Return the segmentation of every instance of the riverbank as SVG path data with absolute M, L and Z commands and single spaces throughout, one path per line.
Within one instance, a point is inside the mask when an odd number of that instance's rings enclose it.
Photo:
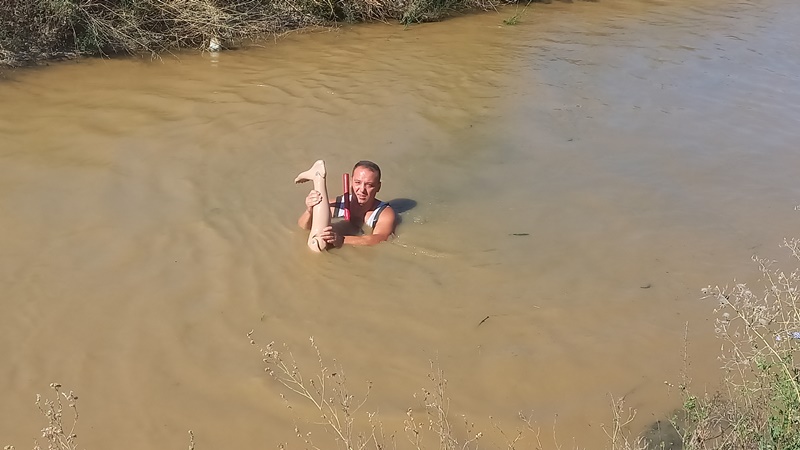
M 158 54 L 171 50 L 192 48 L 213 50 L 236 45 L 243 41 L 278 35 L 287 31 L 311 27 L 330 27 L 338 24 L 377 21 L 395 21 L 405 25 L 439 20 L 469 10 L 492 10 L 504 4 L 517 3 L 517 0 L 100 0 L 14 0 L 0 5 L 0 65 L 14 66 L 32 64 L 46 60 L 119 54 Z

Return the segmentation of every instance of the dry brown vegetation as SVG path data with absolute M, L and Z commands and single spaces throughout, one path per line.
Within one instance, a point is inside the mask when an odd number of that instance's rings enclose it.
M 670 424 L 679 435 L 678 441 L 651 441 L 631 433 L 629 428 L 636 412 L 625 407 L 621 399 L 612 399 L 612 416 L 609 426 L 603 428 L 609 438 L 604 447 L 614 450 L 677 449 L 690 450 L 800 450 L 800 296 L 800 269 L 782 270 L 772 261 L 754 257 L 763 283 L 763 289 L 753 290 L 745 283 L 736 283 L 731 287 L 708 287 L 702 290 L 707 298 L 718 302 L 716 331 L 723 344 L 720 358 L 725 379 L 724 391 L 711 394 L 693 392 L 688 376 L 679 387 L 684 394 L 683 408 Z M 317 361 L 316 366 L 301 368 L 288 348 L 271 343 L 259 348 L 266 373 L 287 391 L 282 396 L 288 404 L 295 401 L 313 405 L 312 417 L 296 417 L 307 425 L 296 424 L 297 439 L 308 449 L 335 448 L 351 450 L 411 448 L 417 450 L 436 448 L 443 450 L 477 450 L 486 437 L 485 431 L 493 432 L 495 440 L 487 446 L 511 450 L 527 448 L 542 449 L 540 430 L 526 415 L 520 414 L 521 420 L 511 433 L 492 420 L 494 430 L 480 430 L 464 416 L 454 419 L 446 389 L 447 380 L 436 364 L 432 363 L 428 383 L 416 396 L 418 407 L 408 409 L 401 431 L 387 431 L 375 412 L 363 411 L 371 386 L 360 397 L 351 393 L 342 367 L 335 362 L 327 364 L 312 337 L 311 346 Z M 77 397 L 71 392 L 62 392 L 61 385 L 53 383 L 54 398 L 37 397 L 36 404 L 47 422 L 40 432 L 49 450 L 76 450 Z M 795 262 L 800 261 L 800 239 L 784 241 Z M 194 437 L 190 430 L 190 450 L 194 450 Z M 248 337 L 252 345 L 258 346 L 250 331 Z M 554 432 L 555 447 L 562 449 Z M 37 441 L 34 450 L 42 448 Z
M 23 64 L 51 58 L 122 53 L 155 55 L 171 49 L 186 48 L 207 48 L 210 41 L 216 39 L 226 46 L 302 28 L 368 21 L 396 21 L 406 24 L 438 20 L 461 11 L 493 9 L 504 3 L 514 3 L 518 0 L 4 0 L 0 5 L 0 64 Z
M 720 358 L 725 379 L 723 391 L 710 394 L 693 392 L 687 377 L 679 387 L 684 394 L 683 408 L 672 423 L 681 440 L 668 446 L 666 441 L 650 442 L 629 432 L 636 412 L 625 407 L 621 399 L 612 399 L 612 416 L 609 426 L 603 428 L 608 437 L 605 447 L 614 450 L 674 449 L 693 450 L 800 450 L 800 269 L 783 270 L 773 261 L 754 257 L 763 285 L 756 290 L 741 282 L 729 287 L 708 287 L 703 290 L 705 297 L 718 303 L 716 331 L 723 345 Z M 296 436 L 307 449 L 340 448 L 350 450 L 411 448 L 417 450 L 436 448 L 443 450 L 477 450 L 486 434 L 463 416 L 456 420 L 450 409 L 446 378 L 436 364 L 432 363 L 428 383 L 415 397 L 419 403 L 417 408 L 408 408 L 401 432 L 386 432 L 376 413 L 362 411 L 372 385 L 359 397 L 350 392 L 343 369 L 334 361 L 327 364 L 312 337 L 311 346 L 316 357 L 316 366 L 301 368 L 288 348 L 273 344 L 259 347 L 251 332 L 247 335 L 251 344 L 258 347 L 267 374 L 287 391 L 282 396 L 288 404 L 295 401 L 313 405 L 313 417 L 304 418 L 310 429 L 295 428 Z M 46 421 L 40 435 L 49 450 L 76 450 L 77 396 L 61 391 L 61 384 L 53 383 L 53 398 L 37 397 L 36 404 Z M 492 420 L 495 441 L 490 447 L 512 450 L 526 448 L 542 449 L 540 430 L 526 415 L 520 414 L 521 422 L 509 433 Z M 794 263 L 800 262 L 800 238 L 783 242 Z M 194 450 L 194 435 L 189 431 L 189 449 Z M 562 448 L 553 432 L 556 448 Z M 41 448 L 37 441 L 34 450 Z
M 687 377 L 680 387 L 684 395 L 683 408 L 667 427 L 674 428 L 679 442 L 662 440 L 650 441 L 644 437 L 630 434 L 629 426 L 635 417 L 635 411 L 625 408 L 621 399 L 612 399 L 612 419 L 609 427 L 603 427 L 608 437 L 607 448 L 614 450 L 670 449 L 697 450 L 800 450 L 800 290 L 800 269 L 783 270 L 773 261 L 755 257 L 763 287 L 756 291 L 743 283 L 736 283 L 731 287 L 708 287 L 702 290 L 706 298 L 718 302 L 716 331 L 723 344 L 720 357 L 724 378 L 724 391 L 711 394 L 693 392 Z M 319 373 L 312 378 L 305 379 L 290 353 L 280 350 L 273 344 L 261 349 L 267 372 L 278 382 L 315 405 L 319 411 L 323 426 L 341 448 L 350 449 L 410 447 L 414 449 L 435 448 L 450 450 L 476 449 L 484 434 L 466 419 L 460 424 L 452 422 L 444 375 L 435 365 L 431 365 L 430 388 L 422 388 L 421 409 L 425 416 L 420 420 L 410 408 L 404 426 L 406 446 L 400 445 L 394 434 L 386 436 L 380 423 L 370 413 L 367 432 L 354 433 L 354 414 L 363 405 L 365 398 L 358 402 L 347 390 L 341 368 L 329 371 L 312 339 L 312 345 L 319 359 Z M 523 422 L 513 434 L 494 426 L 508 448 L 542 448 L 539 429 L 522 415 Z M 800 239 L 784 241 L 794 261 L 800 261 Z M 298 433 L 308 447 L 315 448 L 310 433 Z
M 295 435 L 306 449 L 336 448 L 346 450 L 383 450 L 405 448 L 415 450 L 433 449 L 446 450 L 477 450 L 482 447 L 512 450 L 547 448 L 542 441 L 542 431 L 529 414 L 518 413 L 519 421 L 514 425 L 502 425 L 489 415 L 491 429 L 481 430 L 465 416 L 452 412 L 445 374 L 435 362 L 431 362 L 427 385 L 413 396 L 419 404 L 407 409 L 401 431 L 385 427 L 376 412 L 363 411 L 372 386 L 368 383 L 364 394 L 356 395 L 351 392 L 343 368 L 334 361 L 328 362 L 324 358 L 313 338 L 309 341 L 317 363 L 311 366 L 298 364 L 289 348 L 271 343 L 259 347 L 266 373 L 287 390 L 281 396 L 289 408 L 296 401 L 312 405 L 312 417 L 296 417 L 305 424 L 295 422 Z M 623 398 L 611 398 L 613 416 L 607 426 L 602 426 L 609 440 L 597 447 L 615 450 L 645 450 L 647 445 L 644 439 L 631 435 L 629 427 L 636 415 L 635 411 L 625 407 Z M 552 435 L 554 448 L 562 450 L 557 433 L 557 424 L 553 423 Z M 258 346 L 251 331 L 248 335 L 251 345 Z M 290 448 L 289 443 L 283 443 L 278 448 Z
M 763 285 L 757 289 L 741 282 L 729 287 L 709 287 L 703 290 L 707 297 L 718 302 L 716 331 L 723 344 L 721 357 L 725 378 L 725 391 L 712 394 L 694 394 L 688 386 L 684 386 L 685 395 L 684 408 L 689 424 L 682 432 L 685 449 L 778 450 L 800 450 L 800 331 L 800 269 L 783 270 L 773 261 L 755 257 Z M 800 261 L 800 239 L 786 240 L 783 246 L 789 250 L 795 263 Z
M 46 444 L 47 450 L 78 450 L 76 428 L 78 418 L 77 397 L 72 391 L 63 392 L 59 383 L 51 383 L 50 387 L 54 392 L 51 399 L 37 395 L 35 404 L 47 422 L 41 430 L 41 438 Z M 38 438 L 34 443 L 33 450 L 42 450 Z M 71 420 L 65 417 L 65 404 L 71 412 Z M 4 446 L 4 450 L 14 450 L 13 446 Z

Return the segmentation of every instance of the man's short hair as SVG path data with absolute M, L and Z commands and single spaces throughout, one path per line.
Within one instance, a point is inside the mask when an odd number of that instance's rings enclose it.
M 353 168 L 353 172 L 360 167 L 364 167 L 376 173 L 378 177 L 379 183 L 381 179 L 381 170 L 377 164 L 371 161 L 365 160 L 361 161 L 357 162 Z

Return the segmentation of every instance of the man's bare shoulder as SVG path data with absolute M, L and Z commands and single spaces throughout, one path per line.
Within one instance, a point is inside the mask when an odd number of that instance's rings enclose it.
M 394 233 L 396 218 L 396 213 L 389 203 L 383 209 L 378 217 L 373 230 L 373 234 L 380 234 L 388 236 Z

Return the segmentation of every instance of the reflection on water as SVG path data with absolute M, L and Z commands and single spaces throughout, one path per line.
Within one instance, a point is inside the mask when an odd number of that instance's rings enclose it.
M 679 403 L 662 382 L 679 380 L 687 322 L 692 372 L 697 382 L 715 384 L 717 374 L 709 305 L 698 300 L 699 287 L 750 275 L 749 255 L 778 256 L 777 242 L 797 229 L 796 125 L 800 112 L 799 66 L 794 54 L 800 8 L 790 1 L 744 2 L 611 0 L 598 3 L 532 5 L 517 27 L 502 26 L 507 11 L 412 27 L 369 25 L 327 33 L 292 35 L 278 44 L 216 55 L 187 55 L 158 62 L 89 60 L 12 73 L 0 86 L 0 286 L 3 290 L 0 338 L 5 407 L 0 410 L 0 442 L 23 445 L 42 428 L 31 399 L 55 380 L 80 394 L 82 447 L 161 448 L 185 445 L 188 428 L 206 448 L 249 447 L 294 441 L 294 416 L 314 417 L 300 402 L 288 411 L 244 335 L 252 328 L 261 341 L 288 342 L 300 361 L 313 361 L 308 336 L 346 368 L 354 389 L 371 379 L 375 385 L 366 409 L 380 411 L 386 427 L 398 430 L 434 359 L 447 374 L 453 410 L 491 431 L 490 414 L 513 429 L 517 411 L 528 411 L 547 428 L 557 414 L 559 437 L 578 446 L 596 447 L 610 418 L 607 393 L 625 397 L 639 412 L 641 430 Z M 365 158 L 377 161 L 385 172 L 381 198 L 393 200 L 402 220 L 395 239 L 376 248 L 348 248 L 320 256 L 308 253 L 303 232 L 294 228 L 307 188 L 293 185 L 293 175 L 321 156 L 334 174 Z

